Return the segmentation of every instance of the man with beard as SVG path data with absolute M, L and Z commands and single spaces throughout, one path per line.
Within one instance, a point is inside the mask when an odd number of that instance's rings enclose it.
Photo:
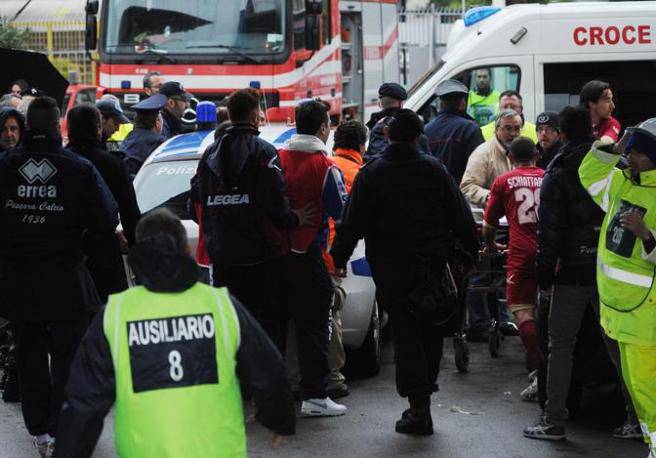
M 593 128 L 593 134 L 596 139 L 603 140 L 610 142 L 618 142 L 621 129 L 620 123 L 611 115 L 615 108 L 613 97 L 613 93 L 609 83 L 597 80 L 592 80 L 585 84 L 581 90 L 580 95 L 580 105 L 589 111 Z
M 558 153 L 562 145 L 560 138 L 560 130 L 558 113 L 551 111 L 545 111 L 536 117 L 536 130 L 538 138 L 537 144 L 537 148 L 540 155 L 537 165 L 546 171 L 548 165 Z
M 169 81 L 160 86 L 159 94 L 167 97 L 166 103 L 162 112 L 163 121 L 162 135 L 168 139 L 174 136 L 186 132 L 181 120 L 185 111 L 189 106 L 191 94 L 187 93 L 181 83 L 174 81 Z

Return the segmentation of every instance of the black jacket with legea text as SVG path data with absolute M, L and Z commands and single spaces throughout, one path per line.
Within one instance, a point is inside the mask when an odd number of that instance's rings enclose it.
M 286 229 L 298 226 L 298 219 L 291 209 L 286 193 L 286 187 L 277 152 L 274 146 L 258 137 L 259 132 L 249 125 L 237 124 L 227 130 L 227 134 L 208 148 L 199 164 L 197 175 L 198 198 L 202 205 L 202 215 L 203 231 L 209 256 L 213 263 L 225 265 L 251 265 L 289 253 L 290 241 Z

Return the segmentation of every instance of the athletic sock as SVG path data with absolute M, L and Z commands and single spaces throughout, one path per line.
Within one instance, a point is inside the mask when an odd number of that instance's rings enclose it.
M 523 322 L 519 325 L 520 337 L 527 353 L 527 358 L 530 371 L 537 369 L 539 362 L 539 352 L 537 334 L 535 321 L 531 319 Z

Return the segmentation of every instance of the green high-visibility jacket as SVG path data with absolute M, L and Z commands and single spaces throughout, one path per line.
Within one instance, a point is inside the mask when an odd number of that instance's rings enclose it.
M 494 120 L 498 112 L 500 92 L 493 90 L 487 95 L 481 95 L 474 91 L 470 91 L 468 95 L 467 108 L 467 113 L 481 126 L 485 125 Z
M 240 339 L 240 329 L 237 315 L 226 289 L 217 289 L 199 283 L 180 293 L 152 293 L 142 286 L 111 296 L 104 313 L 104 332 L 111 350 L 116 380 L 115 423 L 116 449 L 119 457 L 151 458 L 170 458 L 241 457 L 246 456 L 246 441 L 241 396 L 235 369 Z
M 606 213 L 601 230 L 598 252 L 597 277 L 601 306 L 601 324 L 610 337 L 621 342 L 642 345 L 656 345 L 656 291 L 654 287 L 656 272 L 656 248 L 648 253 L 644 250 L 643 241 L 621 226 L 619 220 L 622 213 L 631 210 L 640 212 L 648 228 L 656 235 L 656 169 L 641 173 L 638 180 L 633 180 L 628 169 L 623 171 L 615 167 L 621 157 L 599 149 L 601 142 L 595 142 L 579 168 L 580 181 L 595 201 Z

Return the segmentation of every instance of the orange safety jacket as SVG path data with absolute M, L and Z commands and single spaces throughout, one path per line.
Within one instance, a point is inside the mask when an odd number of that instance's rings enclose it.
M 351 188 L 357 174 L 364 162 L 362 155 L 359 151 L 341 148 L 337 148 L 334 152 L 334 156 L 331 158 L 342 173 L 346 190 L 350 194 Z M 323 255 L 324 260 L 328 270 L 331 275 L 335 273 L 334 263 L 332 258 L 329 253 L 330 246 L 331 246 L 335 237 L 335 224 L 332 218 L 329 222 L 329 234 L 327 248 Z

